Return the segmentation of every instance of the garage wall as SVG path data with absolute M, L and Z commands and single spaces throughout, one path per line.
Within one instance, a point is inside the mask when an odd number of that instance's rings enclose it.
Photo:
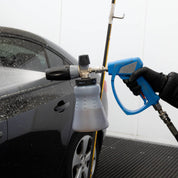
M 163 71 L 167 73 L 171 71 L 177 71 L 178 61 L 178 9 L 177 11 L 178 3 L 176 0 L 172 0 L 168 1 L 164 0 L 120 0 L 116 2 L 115 16 L 121 16 L 125 13 L 125 20 L 114 20 L 111 38 L 109 56 L 108 61 L 118 60 L 119 59 L 138 56 L 141 57 L 145 65 L 150 67 L 158 71 Z M 78 0 L 66 0 L 62 2 L 62 18 L 61 45 L 77 58 L 81 54 L 89 54 L 92 65 L 101 65 L 103 57 L 108 18 L 110 9 L 110 0 L 84 0 L 86 1 Z M 109 109 L 109 119 L 110 125 L 107 132 L 108 135 L 125 137 L 176 145 L 177 144 L 173 137 L 166 127 L 159 118 L 158 114 L 151 108 L 148 109 L 140 114 L 132 116 L 126 116 L 117 105 L 111 91 L 110 76 L 106 77 L 108 87 Z M 139 107 L 141 105 L 140 100 L 132 95 L 119 79 L 117 83 L 118 94 L 125 105 L 132 109 Z M 161 101 L 163 108 L 168 112 L 170 117 L 177 128 L 178 128 L 178 110 Z
M 37 34 L 47 38 L 51 40 L 56 43 L 59 43 L 60 39 L 61 14 L 61 0 L 28 0 L 30 1 L 24 0 L 1 0 L 0 3 L 0 26 L 4 26 L 17 28 L 29 31 Z

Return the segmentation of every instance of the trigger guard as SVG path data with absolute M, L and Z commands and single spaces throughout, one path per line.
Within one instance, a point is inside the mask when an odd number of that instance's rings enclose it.
M 147 108 L 151 105 L 149 102 L 146 102 L 146 99 L 142 98 L 144 102 L 144 104 L 141 108 L 134 110 L 130 110 L 124 107 L 124 106 L 118 97 L 116 92 L 115 89 L 114 83 L 115 77 L 116 76 L 112 76 L 111 84 L 113 93 L 116 100 L 121 109 L 123 110 L 125 114 L 130 115 L 132 115 L 137 114 L 141 112 Z

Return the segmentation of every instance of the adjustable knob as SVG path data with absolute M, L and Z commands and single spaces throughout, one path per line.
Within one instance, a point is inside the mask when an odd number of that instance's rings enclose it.
M 83 67 L 86 66 L 88 66 L 90 63 L 89 56 L 87 55 L 80 55 L 79 58 L 79 65 Z

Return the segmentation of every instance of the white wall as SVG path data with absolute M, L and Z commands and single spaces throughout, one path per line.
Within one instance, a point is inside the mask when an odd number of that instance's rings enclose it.
M 174 0 L 167 1 L 163 0 L 120 0 L 116 2 L 115 16 L 122 16 L 123 11 L 126 16 L 124 20 L 114 20 L 111 37 L 110 48 L 108 62 L 115 60 L 137 56 L 141 57 L 145 65 L 150 67 L 158 71 L 162 71 L 166 73 L 173 71 L 178 71 L 177 67 L 178 63 L 178 9 L 177 11 L 178 1 Z M 62 26 L 61 45 L 77 58 L 81 54 L 89 54 L 92 65 L 101 65 L 103 57 L 106 33 L 111 0 L 102 1 L 104 0 L 74 0 L 76 1 L 66 0 L 62 2 Z M 110 125 L 107 134 L 109 135 L 126 137 L 177 145 L 177 143 L 162 121 L 160 120 L 158 115 L 153 108 L 150 108 L 140 114 L 133 116 L 126 116 L 117 105 L 111 91 L 110 76 L 106 77 L 108 87 L 109 109 L 109 119 Z M 120 97 L 129 108 L 137 108 L 140 104 L 140 100 L 132 95 L 122 82 L 121 80 L 118 80 L 118 94 Z M 177 128 L 178 128 L 178 110 L 172 107 L 161 100 L 162 107 L 168 112 L 170 117 Z
M 32 32 L 49 39 L 56 43 L 59 43 L 60 39 L 61 17 L 61 0 L 51 0 L 53 1 L 47 0 L 0 0 L 0 26 L 12 27 L 25 30 Z

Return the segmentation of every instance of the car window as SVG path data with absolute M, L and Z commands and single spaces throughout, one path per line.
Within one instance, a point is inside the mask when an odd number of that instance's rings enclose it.
M 48 66 L 47 65 L 44 48 L 41 46 L 28 41 L 19 39 L 2 37 L 0 39 L 0 66 L 7 67 L 18 68 L 37 71 L 43 71 L 43 73 Z
M 57 55 L 49 50 L 46 49 L 47 54 L 48 58 L 48 60 L 50 67 L 55 67 L 60 65 L 64 65 L 64 61 Z

